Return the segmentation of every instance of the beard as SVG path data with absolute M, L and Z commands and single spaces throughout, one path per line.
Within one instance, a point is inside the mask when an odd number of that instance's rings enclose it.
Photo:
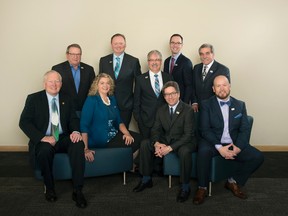
M 229 96 L 230 95 L 230 91 L 219 91 L 221 92 L 216 92 L 215 94 L 218 98 L 222 100 L 226 100 Z

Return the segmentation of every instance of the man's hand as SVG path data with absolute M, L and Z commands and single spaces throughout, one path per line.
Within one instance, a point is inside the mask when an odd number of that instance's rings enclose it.
M 199 111 L 198 106 L 198 104 L 197 103 L 193 103 L 192 106 L 192 108 L 194 112 L 198 112 Z
M 235 159 L 235 156 L 237 156 L 237 150 L 234 149 L 235 147 L 239 149 L 240 148 L 236 147 L 232 142 L 231 144 L 224 146 L 220 147 L 218 150 L 221 156 L 226 159 L 233 160 Z M 232 148 L 233 146 L 233 151 L 232 149 L 230 150 L 229 148 Z
M 86 149 L 84 151 L 85 155 L 85 159 L 90 162 L 93 162 L 94 160 L 95 151 L 94 150 Z
M 80 133 L 75 131 L 71 133 L 70 136 L 70 140 L 74 143 L 81 141 L 82 141 L 82 137 Z
M 157 142 L 154 145 L 155 150 L 155 154 L 156 156 L 161 158 L 172 151 L 172 148 L 171 147 L 161 143 Z
M 53 146 L 55 146 L 56 142 L 55 138 L 52 136 L 44 136 L 41 140 L 41 142 L 46 142 Z

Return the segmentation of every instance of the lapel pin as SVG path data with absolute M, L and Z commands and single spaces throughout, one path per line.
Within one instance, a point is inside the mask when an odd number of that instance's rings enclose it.
M 180 114 L 180 112 L 178 111 L 176 111 L 176 114 Z
M 213 70 L 210 70 L 210 73 L 213 73 Z
M 236 110 L 234 109 L 236 108 L 231 108 L 232 111 Z
M 66 102 L 62 102 L 62 105 L 66 104 L 64 103 Z
M 178 66 L 178 64 L 174 64 L 174 66 Z
M 85 68 L 81 66 L 81 69 L 83 69 Z
M 109 61 L 110 65 L 112 62 L 113 61 Z
M 145 76 L 145 79 L 149 78 L 147 77 L 149 76 Z

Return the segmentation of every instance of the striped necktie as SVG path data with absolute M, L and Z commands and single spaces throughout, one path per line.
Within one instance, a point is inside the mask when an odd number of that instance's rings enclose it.
M 160 86 L 158 76 L 158 74 L 156 74 L 154 75 L 155 79 L 155 93 L 158 98 L 160 94 Z
M 206 69 L 207 71 L 207 65 L 204 65 L 203 72 L 202 71 L 202 76 L 203 80 L 204 80 L 207 74 Z
M 114 70 L 116 80 L 118 76 L 119 75 L 120 67 L 120 58 L 118 57 L 116 57 L 116 64 Z

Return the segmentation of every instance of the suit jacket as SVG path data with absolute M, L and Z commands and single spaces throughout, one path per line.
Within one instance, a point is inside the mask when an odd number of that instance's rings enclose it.
M 192 76 L 193 70 L 193 65 L 190 59 L 189 59 L 182 54 L 180 54 L 175 63 L 172 72 L 173 79 L 178 83 L 180 90 L 180 96 L 181 100 L 188 104 L 192 101 L 191 100 L 193 92 L 193 80 Z M 169 73 L 170 67 L 170 62 L 171 56 L 165 60 L 164 65 L 164 72 Z
M 110 54 L 106 56 L 101 58 L 99 64 L 99 73 L 106 73 L 110 75 L 113 79 L 115 83 L 115 87 L 114 92 L 117 102 L 119 109 L 124 111 L 125 110 L 133 110 L 133 90 L 134 82 L 137 76 L 141 75 L 141 69 L 140 64 L 138 59 L 128 54 L 124 53 L 124 55 L 120 70 L 117 79 L 115 77 L 113 65 L 113 54 Z
M 225 66 L 221 64 L 216 61 L 214 61 L 214 62 L 210 68 L 203 82 L 202 74 L 203 64 L 204 63 L 202 63 L 195 65 L 193 72 L 193 83 L 194 89 L 192 97 L 192 103 L 198 103 L 198 104 L 203 100 L 207 99 L 214 95 L 213 89 L 212 89 L 214 78 L 219 75 L 223 75 L 227 77 L 230 81 L 230 73 L 229 69 Z
M 194 132 L 195 128 L 194 120 L 194 116 L 192 108 L 184 102 L 180 101 L 174 112 L 172 119 L 170 119 L 169 106 L 166 104 L 160 107 L 157 112 L 155 121 L 153 126 L 151 130 L 151 139 L 153 145 L 157 141 L 166 144 L 170 145 L 173 150 L 177 150 L 180 147 L 184 145 L 189 145 L 194 151 L 196 148 L 196 141 Z
M 34 166 L 35 156 L 35 147 L 41 140 L 45 135 L 48 127 L 50 123 L 49 118 L 49 106 L 47 97 L 45 89 L 42 91 L 38 92 L 28 95 L 24 108 L 20 117 L 19 125 L 22 130 L 28 137 L 30 139 L 28 144 L 29 146 L 30 160 L 32 165 Z M 63 132 L 60 136 L 70 135 L 74 131 L 80 131 L 79 119 L 77 116 L 72 102 L 68 96 L 65 96 L 60 93 L 59 96 L 59 103 L 60 121 Z
M 65 62 L 59 64 L 52 67 L 52 70 L 54 70 L 60 73 L 62 77 L 62 87 L 60 92 L 74 99 L 75 108 L 77 111 L 81 111 L 84 103 L 89 91 L 91 85 L 95 77 L 95 73 L 93 67 L 84 63 L 80 62 L 80 83 L 79 88 L 77 94 L 75 83 L 74 85 L 74 80 L 69 62 L 65 60 Z
M 137 77 L 136 79 L 134 95 L 134 107 L 133 111 L 134 117 L 137 122 L 141 121 L 146 127 L 152 127 L 154 122 L 156 113 L 158 108 L 165 103 L 166 103 L 162 94 L 162 91 L 158 98 L 156 96 L 150 81 L 149 72 L 149 71 Z M 163 81 L 163 85 L 167 82 L 172 80 L 172 76 L 166 73 L 162 72 L 161 72 Z
M 224 120 L 222 114 L 221 109 L 216 96 L 213 96 L 207 100 L 202 101 L 201 107 L 202 109 L 200 113 L 200 132 L 202 137 L 212 145 L 221 144 L 221 138 L 223 133 L 224 127 Z M 235 145 L 242 149 L 249 145 L 249 125 L 247 117 L 247 113 L 245 103 L 232 97 L 230 97 L 231 104 L 229 108 L 229 132 L 232 140 Z

